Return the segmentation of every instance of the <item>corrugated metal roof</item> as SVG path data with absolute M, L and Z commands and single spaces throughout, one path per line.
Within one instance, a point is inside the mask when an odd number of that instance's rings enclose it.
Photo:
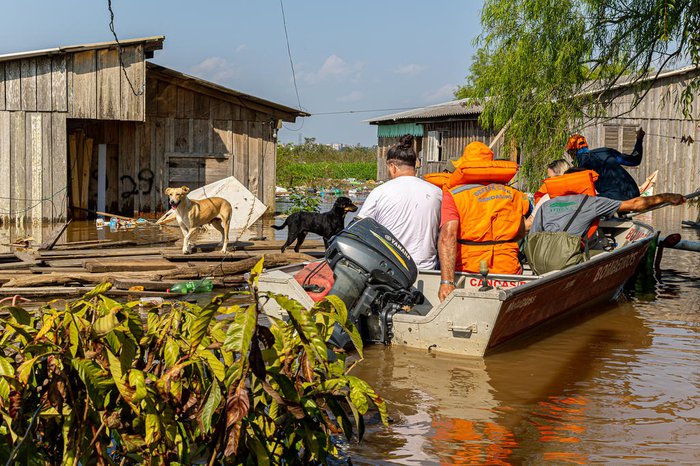
M 56 48 L 38 50 L 12 53 L 0 55 L 0 62 L 40 56 L 47 56 L 91 50 L 110 48 L 117 47 L 117 42 L 115 41 L 66 46 L 60 46 Z M 162 49 L 162 44 L 165 39 L 165 36 L 154 36 L 152 37 L 121 40 L 118 43 L 123 46 L 128 46 L 140 44 L 144 44 L 144 51 L 152 51 Z
M 402 120 L 412 120 L 427 119 L 443 117 L 456 116 L 479 115 L 484 108 L 480 105 L 474 105 L 469 103 L 471 99 L 462 99 L 425 107 L 365 120 L 371 124 L 376 124 L 384 122 L 390 122 Z
M 254 96 L 236 91 L 220 85 L 168 68 L 146 61 L 147 69 L 171 78 L 174 78 L 183 84 L 190 83 L 196 86 L 201 86 L 238 99 L 242 99 L 276 109 L 296 116 L 305 117 L 311 116 L 306 112 L 270 101 Z
M 657 71 L 651 72 L 644 76 L 638 77 L 632 77 L 614 84 L 608 88 L 604 85 L 593 82 L 589 83 L 589 88 L 578 94 L 579 95 L 585 95 L 596 94 L 602 91 L 608 91 L 620 89 L 630 86 L 643 83 L 650 81 L 654 81 L 656 82 L 665 79 L 692 73 L 700 73 L 700 67 L 693 65 L 688 66 L 673 70 L 658 72 Z

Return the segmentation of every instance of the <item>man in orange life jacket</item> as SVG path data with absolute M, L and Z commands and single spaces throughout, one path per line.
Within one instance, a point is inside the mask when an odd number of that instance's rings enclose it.
M 520 274 L 522 269 L 519 259 L 519 249 L 517 241 L 526 235 L 524 220 L 530 213 L 531 206 L 526 194 L 506 185 L 517 172 L 517 163 L 503 160 L 493 160 L 494 152 L 481 142 L 472 142 L 466 147 L 462 156 L 455 164 L 456 168 L 444 188 L 441 212 L 441 229 L 438 245 L 441 273 L 439 298 L 442 302 L 455 288 L 455 271 L 479 273 L 481 261 L 486 261 L 490 272 L 501 274 Z

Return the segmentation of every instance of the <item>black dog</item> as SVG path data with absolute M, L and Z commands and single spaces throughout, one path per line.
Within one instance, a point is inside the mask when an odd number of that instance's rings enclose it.
M 331 210 L 324 213 L 302 212 L 297 212 L 290 215 L 281 226 L 272 226 L 279 231 L 286 226 L 288 227 L 288 237 L 281 249 L 282 252 L 296 240 L 297 242 L 293 249 L 298 252 L 308 232 L 315 233 L 323 237 L 326 247 L 331 237 L 340 232 L 344 227 L 344 218 L 347 212 L 355 212 L 358 208 L 348 197 L 338 197 Z

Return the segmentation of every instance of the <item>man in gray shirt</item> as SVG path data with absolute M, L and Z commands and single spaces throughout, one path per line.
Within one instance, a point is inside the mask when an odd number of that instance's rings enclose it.
M 679 205 L 685 202 L 685 197 L 679 194 L 666 193 L 657 195 L 644 197 L 637 197 L 624 201 L 620 201 L 598 196 L 588 196 L 583 194 L 559 196 L 544 203 L 537 213 L 530 231 L 530 235 L 541 231 L 556 232 L 562 232 L 586 197 L 586 201 L 578 212 L 566 231 L 573 236 L 582 236 L 589 228 L 595 219 L 609 217 L 616 213 L 625 213 L 649 209 L 663 203 L 669 203 L 673 205 Z
M 663 203 L 678 205 L 685 202 L 684 196 L 677 194 L 662 194 L 646 197 L 637 197 L 624 201 L 620 201 L 602 197 L 583 194 L 558 196 L 544 203 L 536 215 L 525 246 L 525 252 L 532 271 L 539 275 L 555 270 L 560 270 L 585 261 L 588 256 L 587 249 L 609 249 L 609 241 L 596 231 L 593 236 L 584 242 L 586 254 L 581 250 L 581 237 L 585 236 L 591 225 L 596 219 L 608 217 L 617 212 L 622 213 L 645 210 Z

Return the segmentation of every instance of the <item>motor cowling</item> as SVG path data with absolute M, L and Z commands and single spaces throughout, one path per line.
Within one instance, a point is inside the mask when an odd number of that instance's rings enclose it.
M 417 268 L 409 253 L 390 231 L 372 219 L 366 218 L 353 223 L 332 239 L 326 252 L 326 259 L 334 273 L 334 284 L 329 294 L 336 295 L 345 303 L 351 321 L 361 329 L 369 340 L 387 343 L 391 336 L 391 316 L 405 304 L 414 304 L 422 300 L 422 295 L 411 288 L 417 277 Z M 337 346 L 344 347 L 349 344 L 349 338 L 337 326 L 333 339 Z

